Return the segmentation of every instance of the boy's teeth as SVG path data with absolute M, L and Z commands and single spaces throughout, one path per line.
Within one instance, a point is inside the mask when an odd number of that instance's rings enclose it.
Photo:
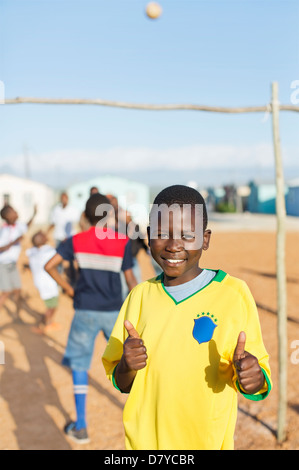
M 183 261 L 184 260 L 174 260 L 168 259 L 167 261 L 171 263 L 179 263 Z

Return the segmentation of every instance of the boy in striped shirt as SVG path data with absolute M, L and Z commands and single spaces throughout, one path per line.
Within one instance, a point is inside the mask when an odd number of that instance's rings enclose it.
M 90 228 L 67 239 L 57 247 L 57 253 L 45 266 L 46 270 L 74 301 L 75 314 L 73 319 L 63 360 L 63 364 L 69 367 L 72 371 L 77 419 L 65 426 L 65 432 L 75 441 L 83 444 L 89 442 L 86 420 L 86 400 L 88 385 L 88 372 L 91 363 L 95 340 L 99 332 L 103 331 L 106 341 L 109 338 L 123 301 L 120 274 L 122 270 L 129 290 L 130 291 L 137 283 L 132 270 L 133 263 L 129 238 L 116 232 L 103 223 L 107 218 L 111 202 L 103 195 L 99 193 L 91 196 L 86 203 L 85 216 L 90 224 Z M 74 289 L 62 276 L 57 269 L 63 260 L 72 261 L 76 259 L 79 269 L 78 278 Z M 98 210 L 102 207 L 107 210 Z

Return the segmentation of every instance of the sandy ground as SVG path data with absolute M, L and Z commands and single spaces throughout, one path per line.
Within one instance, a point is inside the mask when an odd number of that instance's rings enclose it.
M 104 374 L 101 358 L 106 342 L 101 334 L 97 338 L 91 371 L 87 413 L 91 443 L 83 446 L 74 443 L 63 434 L 65 422 L 74 417 L 74 405 L 70 372 L 60 364 L 73 314 L 72 301 L 62 294 L 55 319 L 62 328 L 43 337 L 32 332 L 32 327 L 43 312 L 44 307 L 33 285 L 30 271 L 26 268 L 22 273 L 24 301 L 21 312 L 22 323 L 13 322 L 14 304 L 10 299 L 0 313 L 0 339 L 5 345 L 5 364 L 0 366 L 0 450 L 69 450 L 76 449 L 89 450 L 98 449 L 109 450 L 124 449 L 124 436 L 122 424 L 122 411 L 126 397 L 113 389 Z M 291 363 L 292 341 L 299 340 L 299 238 L 298 221 L 288 227 L 286 250 L 288 309 L 288 387 L 287 440 L 282 444 L 278 444 L 276 439 L 278 399 L 277 392 L 277 319 L 275 249 L 275 233 L 271 224 L 266 222 L 260 225 L 262 232 L 256 227 L 245 232 L 233 220 L 225 225 L 222 220 L 215 218 L 211 223 L 213 233 L 210 248 L 204 255 L 201 267 L 220 268 L 245 280 L 248 284 L 257 302 L 265 344 L 270 354 L 274 388 L 265 402 L 252 402 L 240 397 L 238 419 L 235 436 L 235 448 L 240 450 L 255 449 L 299 449 L 298 415 L 299 411 L 299 398 L 298 394 L 299 366 Z M 140 261 L 144 278 L 150 277 L 153 273 L 151 264 L 142 256 Z M 27 260 L 22 254 L 21 265 Z

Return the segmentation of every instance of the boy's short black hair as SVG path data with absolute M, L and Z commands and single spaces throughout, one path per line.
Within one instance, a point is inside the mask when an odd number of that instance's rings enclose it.
M 1 209 L 0 214 L 1 218 L 4 220 L 6 220 L 7 212 L 14 209 L 9 205 L 6 205 Z
M 203 227 L 205 231 L 208 223 L 208 218 L 206 206 L 205 201 L 202 195 L 195 189 L 191 187 L 183 185 L 172 185 L 162 190 L 155 198 L 153 204 L 158 205 L 165 204 L 168 206 L 175 204 L 177 204 L 181 206 L 185 204 L 189 204 L 193 206 L 197 204 L 201 204 L 203 208 Z
M 96 225 L 104 216 L 105 218 L 106 213 L 100 215 L 96 215 L 96 208 L 103 204 L 112 206 L 111 205 L 109 200 L 105 195 L 98 193 L 97 193 L 90 196 L 86 203 L 85 211 L 85 215 L 87 219 L 90 223 L 92 225 Z

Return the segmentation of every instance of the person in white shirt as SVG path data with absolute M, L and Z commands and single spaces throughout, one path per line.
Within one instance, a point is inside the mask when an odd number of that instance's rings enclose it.
M 60 198 L 60 202 L 54 208 L 51 215 L 50 221 L 50 225 L 47 231 L 48 235 L 53 228 L 54 230 L 53 236 L 55 243 L 57 249 L 60 243 L 64 241 L 68 238 L 75 234 L 76 226 L 80 221 L 80 213 L 73 207 L 69 204 L 69 200 L 68 196 L 66 192 L 62 192 Z M 69 262 L 69 279 L 72 286 L 74 286 L 76 278 L 76 273 L 75 268 L 73 262 Z M 63 269 L 62 264 L 59 268 L 59 272 L 62 273 Z
M 0 310 L 11 294 L 14 294 L 16 305 L 16 319 L 19 319 L 19 313 L 21 293 L 21 280 L 17 264 L 21 251 L 21 241 L 24 235 L 32 223 L 37 211 L 35 206 L 33 216 L 27 224 L 22 223 L 18 221 L 18 214 L 13 207 L 7 205 L 2 208 L 0 213 L 1 217 L 4 221 L 4 223 L 0 228 L 0 302 Z
M 60 203 L 55 206 L 52 212 L 50 220 L 50 225 L 48 229 L 48 232 L 54 228 L 53 236 L 57 247 L 61 242 L 73 235 L 75 231 L 75 225 L 79 223 L 80 215 L 78 211 L 73 207 L 69 203 L 69 199 L 67 193 L 63 192 L 60 197 Z
M 45 264 L 56 254 L 56 250 L 47 243 L 47 237 L 45 233 L 41 231 L 39 231 L 33 235 L 32 240 L 33 246 L 25 252 L 29 261 L 29 265 L 33 278 L 34 284 L 38 291 L 41 298 L 44 302 L 46 309 L 42 322 L 33 330 L 39 333 L 45 333 L 50 330 L 59 328 L 59 325 L 53 322 L 53 318 L 59 301 L 59 291 L 57 283 L 53 279 L 44 269 Z

